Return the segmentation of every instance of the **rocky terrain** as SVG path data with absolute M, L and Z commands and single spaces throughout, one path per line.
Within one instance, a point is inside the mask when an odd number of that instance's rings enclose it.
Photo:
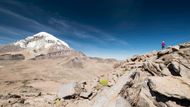
M 62 85 L 62 87 L 58 93 L 58 97 L 55 102 L 58 106 L 75 107 L 190 107 L 190 62 L 190 43 L 185 43 L 175 46 L 169 47 L 166 49 L 157 52 L 153 52 L 145 55 L 135 56 L 125 61 L 118 64 L 115 64 L 114 68 L 115 68 L 114 72 L 109 72 L 108 74 L 99 76 L 93 81 L 76 82 L 72 82 Z M 102 84 L 102 79 L 107 80 L 109 84 Z
M 16 107 L 190 107 L 190 42 L 170 47 L 159 51 L 155 51 L 144 55 L 138 55 L 121 62 L 111 59 L 90 58 L 79 52 L 68 52 L 69 54 L 64 50 L 45 54 L 41 54 L 30 59 L 14 60 L 13 55 L 11 60 L 6 60 L 4 59 L 0 61 L 0 105 L 3 107 L 11 106 Z
M 113 70 L 113 65 L 118 61 L 111 59 L 91 58 L 82 53 L 70 48 L 68 44 L 45 32 L 41 32 L 33 36 L 30 36 L 22 40 L 6 45 L 0 47 L 0 107 L 11 107 L 9 106 L 17 107 L 23 106 L 24 107 L 37 107 L 56 106 L 55 101 L 58 97 L 58 91 L 63 84 L 73 81 L 88 81 L 97 76 L 105 74 Z

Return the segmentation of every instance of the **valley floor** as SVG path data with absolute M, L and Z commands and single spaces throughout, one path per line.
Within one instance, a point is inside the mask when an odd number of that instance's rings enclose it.
M 17 104 L 20 101 L 22 105 L 22 101 L 25 105 L 32 106 L 50 106 L 54 105 L 54 101 L 59 90 L 61 85 L 72 81 L 87 81 L 92 79 L 99 75 L 102 75 L 109 72 L 113 71 L 113 66 L 114 62 L 110 62 L 97 59 L 89 59 L 91 58 L 83 59 L 82 59 L 74 57 L 72 58 L 61 58 L 49 59 L 33 60 L 11 61 L 6 61 L 4 60 L 0 61 L 0 103 L 1 107 L 13 105 Z M 39 105 L 42 104 L 44 105 Z

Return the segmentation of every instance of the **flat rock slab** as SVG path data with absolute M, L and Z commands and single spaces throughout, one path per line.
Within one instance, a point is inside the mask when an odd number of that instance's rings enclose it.
M 167 54 L 171 53 L 171 50 L 169 49 L 165 49 L 163 50 L 162 50 L 157 53 L 158 57 L 160 57 Z
M 92 92 L 88 91 L 90 92 L 82 92 L 80 93 L 80 97 L 87 99 L 88 98 L 92 95 Z
M 60 89 L 58 93 L 58 97 L 61 98 L 63 98 L 75 95 L 76 94 L 77 94 L 76 90 L 75 90 L 77 86 L 77 83 L 76 82 L 72 82 L 70 83 L 64 84 Z
M 171 76 L 167 76 L 165 77 L 150 77 L 149 79 L 149 83 L 151 90 L 155 91 L 156 92 L 160 93 L 168 97 L 172 97 L 180 99 L 185 99 L 190 100 L 190 80 L 186 78 L 176 77 Z

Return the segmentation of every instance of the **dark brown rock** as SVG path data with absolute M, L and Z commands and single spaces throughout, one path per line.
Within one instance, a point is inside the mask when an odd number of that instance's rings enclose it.
M 0 60 L 24 60 L 25 58 L 26 57 L 22 54 L 2 54 L 4 55 L 0 55 Z

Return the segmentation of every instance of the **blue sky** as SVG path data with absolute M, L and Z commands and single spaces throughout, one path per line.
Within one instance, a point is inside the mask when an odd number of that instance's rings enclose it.
M 180 43 L 190 41 L 190 1 L 188 0 L 0 0 L 0 44 L 6 44 L 26 37 L 42 31 L 50 33 L 68 43 L 72 48 L 83 52 L 89 56 L 104 57 L 111 57 L 119 59 L 124 59 L 133 55 L 146 53 L 151 51 L 160 49 L 160 45 L 163 40 L 166 41 L 166 45 L 174 45 Z

